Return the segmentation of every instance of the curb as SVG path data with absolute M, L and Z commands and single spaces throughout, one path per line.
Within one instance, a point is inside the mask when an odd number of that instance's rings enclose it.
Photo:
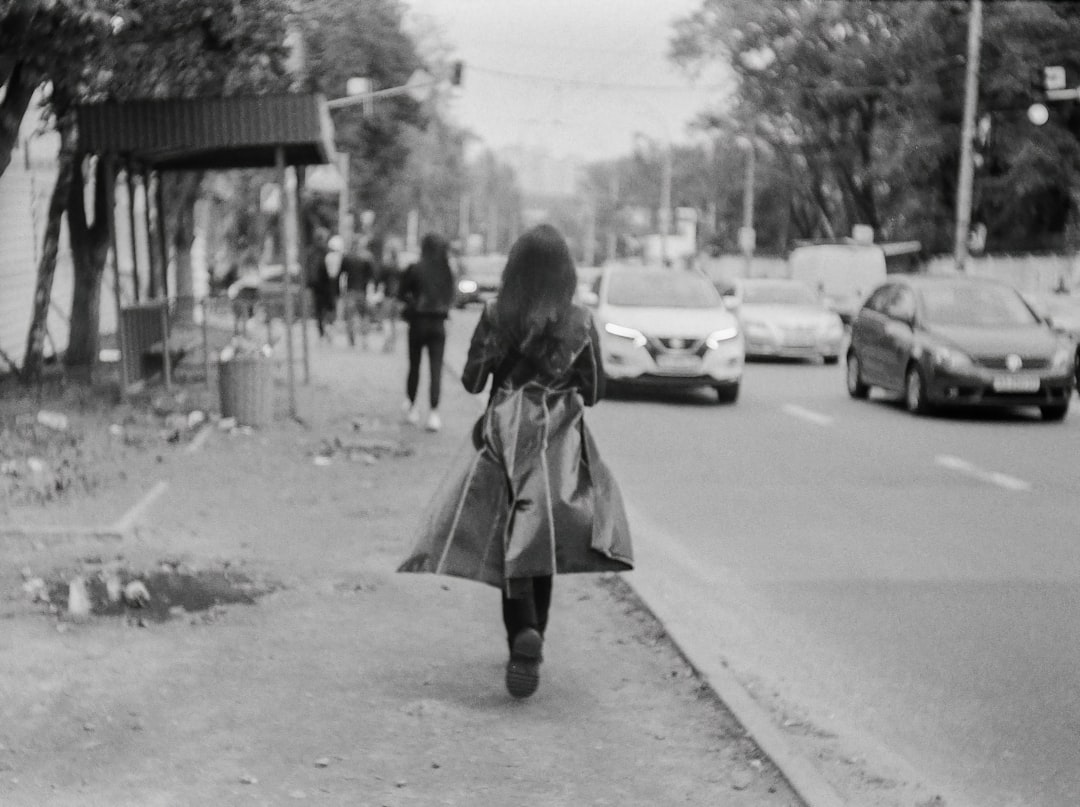
M 846 803 L 829 783 L 805 757 L 793 751 L 781 732 L 774 726 L 766 711 L 761 708 L 727 668 L 714 664 L 705 663 L 692 648 L 694 642 L 690 637 L 673 630 L 654 606 L 630 573 L 623 578 L 632 594 L 640 604 L 663 628 L 669 640 L 702 681 L 726 707 L 761 751 L 769 758 L 806 807 L 848 807 Z M 461 370 L 444 360 L 443 371 L 456 381 L 461 382 Z
M 695 642 L 691 637 L 673 629 L 657 610 L 631 573 L 624 579 L 633 594 L 647 612 L 662 626 L 669 640 L 702 681 L 727 708 L 762 752 L 770 759 L 806 807 L 847 807 L 847 803 L 807 759 L 793 750 L 781 732 L 777 729 L 766 711 L 762 709 L 728 669 L 722 665 L 703 662 L 699 654 L 692 649 Z

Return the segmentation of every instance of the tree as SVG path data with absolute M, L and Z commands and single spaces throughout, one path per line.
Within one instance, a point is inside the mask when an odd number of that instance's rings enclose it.
M 174 96 L 222 95 L 243 91 L 260 92 L 285 86 L 285 22 L 288 10 L 285 0 L 262 0 L 242 6 L 227 0 L 147 0 L 83 2 L 68 0 L 32 8 L 25 1 L 2 18 L 13 27 L 24 10 L 34 12 L 25 30 L 38 31 L 37 38 L 20 40 L 10 59 L 21 59 L 40 72 L 39 82 L 49 82 L 48 109 L 64 143 L 59 156 L 59 176 L 50 207 L 23 367 L 26 380 L 37 376 L 41 369 L 45 325 L 54 270 L 60 217 L 66 208 L 71 214 L 71 241 L 75 278 L 70 341 L 64 360 L 70 367 L 88 367 L 96 357 L 100 287 L 107 251 L 105 216 L 96 214 L 91 224 L 83 211 L 82 166 L 76 166 L 74 104 L 86 101 Z M 102 162 L 95 166 L 95 211 L 104 211 L 106 186 L 117 178 Z M 198 181 L 178 185 L 187 191 L 174 207 L 181 222 L 193 203 Z M 46 46 L 51 59 L 41 60 L 37 50 Z
M 872 224 L 884 238 L 918 238 L 931 250 L 949 249 L 956 193 L 967 15 L 967 3 L 876 2 L 869 0 L 834 3 L 812 0 L 793 3 L 776 0 L 704 0 L 697 10 L 677 23 L 671 56 L 690 70 L 717 59 L 730 64 L 739 84 L 730 108 L 714 116 L 753 134 L 768 145 L 787 172 L 794 195 L 791 210 L 797 236 L 810 237 L 847 234 L 854 223 Z M 975 219 L 989 225 L 991 245 L 1051 245 L 1061 241 L 1065 219 L 1077 216 L 1072 199 L 1077 160 L 1076 138 L 1068 132 L 1066 116 L 1042 130 L 1033 129 L 1022 114 L 1032 99 L 1028 82 L 1032 66 L 1074 63 L 1080 13 L 1067 4 L 995 3 L 987 6 L 983 43 L 980 110 L 991 122 L 992 137 L 984 146 L 976 186 Z
M 297 7 L 304 46 L 303 86 L 321 93 L 330 98 L 345 97 L 349 78 L 367 78 L 375 90 L 403 86 L 415 70 L 424 66 L 413 41 L 404 28 L 403 7 L 393 0 L 300 0 Z M 425 126 L 427 119 L 419 103 L 405 94 L 375 100 L 369 105 L 348 106 L 333 112 L 337 149 L 349 155 L 349 207 L 355 211 L 373 209 L 384 224 L 403 225 L 405 212 L 394 209 L 392 202 L 409 157 L 407 131 Z
M 22 123 L 34 93 L 46 82 L 68 79 L 68 84 L 82 77 L 89 54 L 95 53 L 109 34 L 114 3 L 97 0 L 0 0 L 0 86 L 5 90 L 0 105 L 0 176 L 6 170 Z

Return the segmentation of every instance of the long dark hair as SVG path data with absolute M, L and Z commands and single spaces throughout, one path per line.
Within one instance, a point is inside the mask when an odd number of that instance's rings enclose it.
M 496 328 L 507 348 L 513 348 L 551 372 L 563 371 L 570 357 L 572 336 L 567 327 L 577 280 L 576 270 L 566 241 L 556 228 L 548 224 L 541 224 L 525 232 L 512 246 L 502 276 L 501 288 L 493 311 Z
M 420 261 L 439 270 L 448 277 L 452 278 L 452 269 L 450 265 L 448 255 L 449 249 L 448 242 L 442 236 L 432 233 L 422 236 Z

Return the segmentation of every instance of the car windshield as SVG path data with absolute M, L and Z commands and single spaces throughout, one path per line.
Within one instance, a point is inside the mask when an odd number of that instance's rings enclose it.
M 818 302 L 811 288 L 802 283 L 794 282 L 777 282 L 775 283 L 746 283 L 743 287 L 743 304 L 750 304 L 814 305 Z
M 920 291 L 923 320 L 929 324 L 983 327 L 1030 325 L 1039 322 L 1034 314 L 1019 295 L 1008 287 L 981 283 L 936 283 L 923 287 Z
M 676 308 L 713 308 L 723 305 L 719 294 L 711 283 L 703 276 L 694 272 L 666 270 L 642 272 L 617 272 L 612 274 L 608 282 L 607 302 L 613 306 Z

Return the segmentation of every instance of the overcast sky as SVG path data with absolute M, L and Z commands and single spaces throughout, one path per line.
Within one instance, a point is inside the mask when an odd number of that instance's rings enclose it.
M 667 59 L 673 20 L 699 6 L 699 0 L 404 0 L 412 12 L 435 20 L 465 66 L 464 86 L 453 106 L 458 122 L 474 131 L 493 147 L 517 144 L 548 146 L 555 154 L 575 154 L 592 160 L 629 153 L 636 130 L 660 142 L 685 140 L 686 123 L 718 97 L 719 69 L 694 82 Z

